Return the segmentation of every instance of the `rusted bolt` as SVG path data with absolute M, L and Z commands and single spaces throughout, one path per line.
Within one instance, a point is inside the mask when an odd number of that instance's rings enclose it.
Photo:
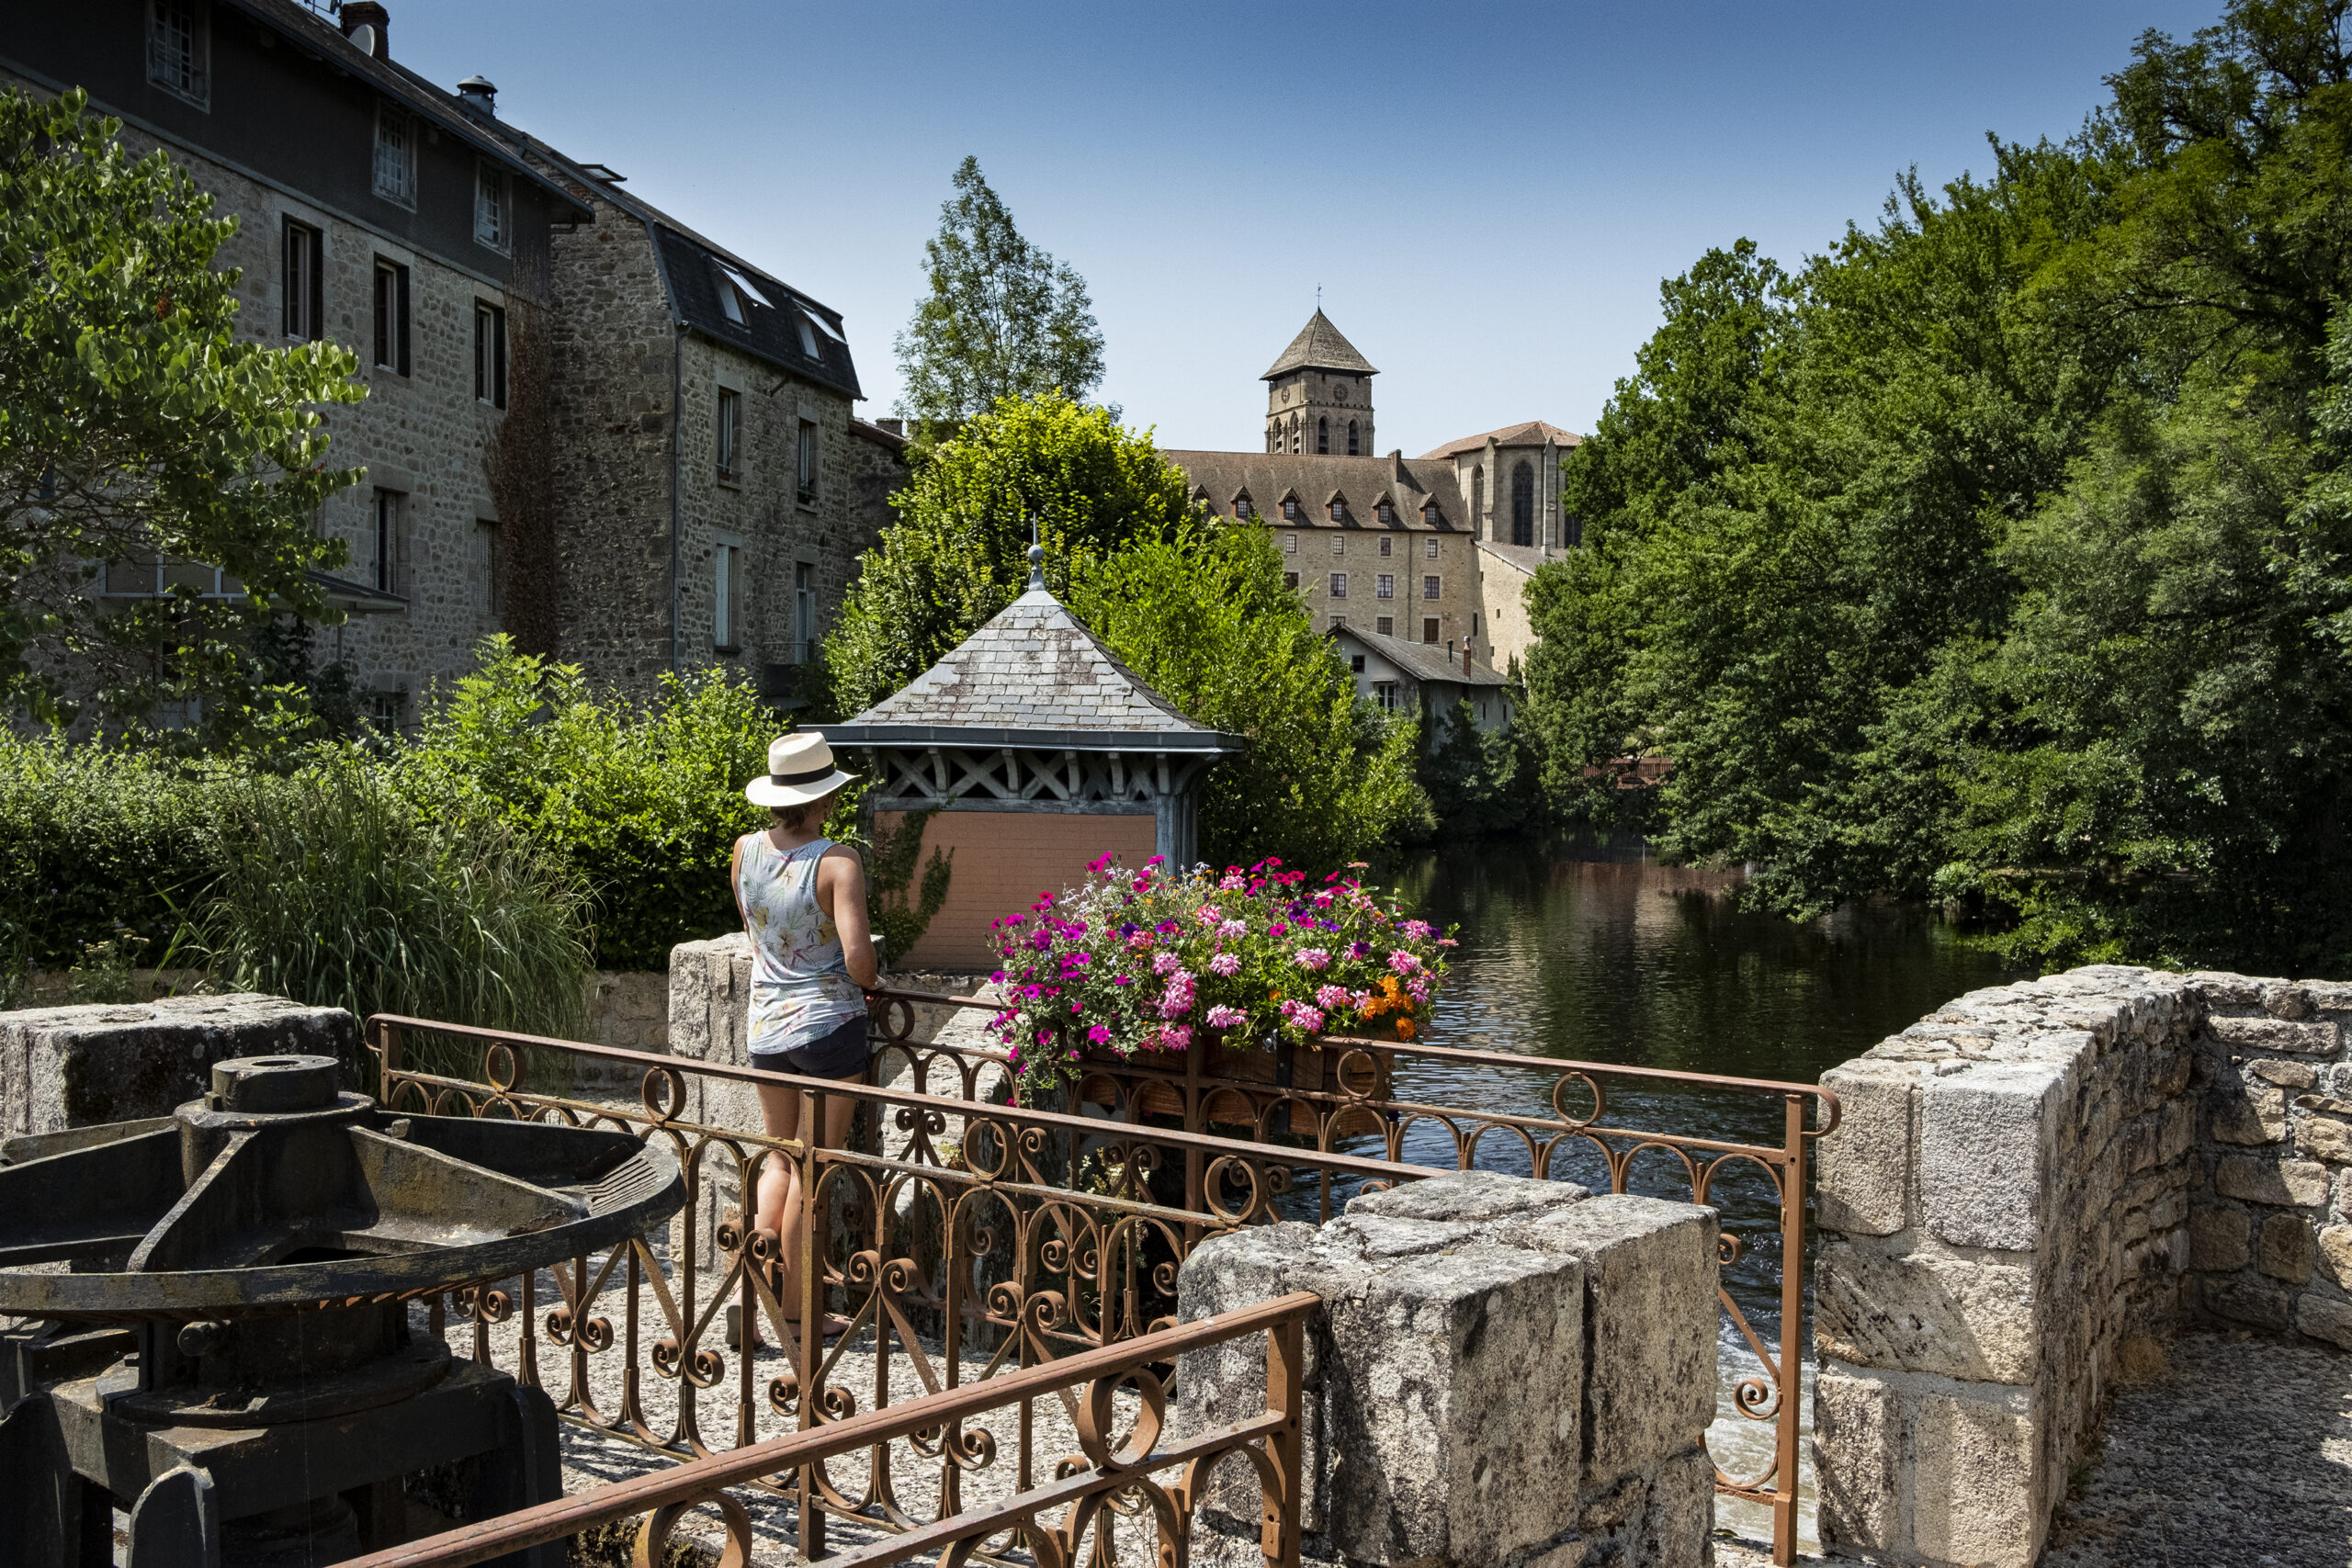
M 194 1358 L 200 1358 L 219 1354 L 228 1347 L 232 1332 L 229 1324 L 215 1320 L 198 1320 L 183 1325 L 176 1338 L 182 1354 Z

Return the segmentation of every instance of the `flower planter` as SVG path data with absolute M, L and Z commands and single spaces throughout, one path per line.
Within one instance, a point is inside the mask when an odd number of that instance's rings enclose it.
M 1214 1031 L 1198 1030 L 1184 1053 L 1142 1052 L 1127 1058 L 1106 1047 L 1089 1045 L 1083 1058 L 1089 1068 L 1119 1080 L 1141 1113 L 1183 1117 L 1187 1087 L 1198 1085 L 1201 1103 L 1219 1112 L 1222 1121 L 1238 1110 L 1229 1098 L 1213 1106 L 1209 1096 L 1223 1085 L 1239 1085 L 1257 1107 L 1283 1090 L 1334 1096 L 1349 1094 L 1380 1100 L 1389 1099 L 1393 1083 L 1393 1048 L 1312 1040 L 1294 1046 L 1283 1042 L 1271 1050 L 1250 1041 L 1229 1041 Z M 1320 1109 L 1311 1103 L 1288 1106 L 1269 1118 L 1267 1130 L 1311 1136 L 1317 1131 Z M 1110 1106 L 1115 1097 L 1098 1082 L 1080 1090 L 1083 1102 Z M 1373 1068 L 1368 1075 L 1360 1061 L 1350 1065 L 1350 1083 L 1340 1083 L 1341 1065 L 1354 1052 L 1370 1060 Z

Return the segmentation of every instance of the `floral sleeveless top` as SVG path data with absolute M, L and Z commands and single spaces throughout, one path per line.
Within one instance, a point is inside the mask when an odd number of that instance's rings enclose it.
M 851 1020 L 867 1016 L 864 991 L 847 974 L 843 951 L 834 922 L 820 908 L 815 887 L 818 864 L 833 841 L 822 837 L 789 852 L 781 852 L 763 831 L 743 838 L 736 889 L 754 953 L 746 1043 L 751 1052 L 781 1052 L 810 1045 Z

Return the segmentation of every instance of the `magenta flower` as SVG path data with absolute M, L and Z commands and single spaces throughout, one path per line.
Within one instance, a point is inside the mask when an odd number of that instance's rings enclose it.
M 1181 961 L 1174 953 L 1163 951 L 1154 956 L 1151 966 L 1155 975 L 1165 976 L 1179 968 Z
M 1220 1004 L 1210 1009 L 1205 1016 L 1208 1025 L 1222 1029 L 1238 1027 L 1246 1021 L 1247 1014 L 1240 1010 L 1229 1005 Z
M 1326 969 L 1331 961 L 1329 951 L 1319 948 L 1303 948 L 1296 953 L 1295 957 L 1300 966 L 1311 971 L 1320 971 Z
M 1087 1037 L 1092 1043 L 1098 1044 L 1108 1044 L 1112 1037 L 1110 1030 L 1102 1024 L 1095 1024 L 1089 1029 Z
M 1389 967 L 1399 976 L 1410 976 L 1420 972 L 1423 967 L 1420 960 L 1409 952 L 1400 950 L 1391 953 L 1389 959 Z
M 1247 934 L 1248 928 L 1246 921 L 1238 919 L 1228 919 L 1222 921 L 1216 928 L 1220 936 L 1227 938 L 1238 938 Z
M 1316 993 L 1316 1000 L 1320 1007 L 1328 1010 L 1337 1010 L 1349 1005 L 1351 999 L 1350 995 L 1344 987 L 1334 985 L 1327 985 L 1319 987 Z
M 1238 973 L 1242 964 L 1238 954 L 1222 952 L 1216 954 L 1208 961 L 1207 967 L 1211 972 L 1220 976 L 1230 976 Z

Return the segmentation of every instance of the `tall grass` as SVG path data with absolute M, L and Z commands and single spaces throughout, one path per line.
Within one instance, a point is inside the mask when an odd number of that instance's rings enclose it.
M 395 1012 L 485 1027 L 577 1038 L 587 1026 L 588 894 L 575 873 L 519 829 L 475 813 L 439 815 L 418 809 L 364 762 L 339 759 L 288 779 L 253 778 L 219 793 L 220 871 L 194 908 L 188 945 L 237 987 L 368 1014 Z

